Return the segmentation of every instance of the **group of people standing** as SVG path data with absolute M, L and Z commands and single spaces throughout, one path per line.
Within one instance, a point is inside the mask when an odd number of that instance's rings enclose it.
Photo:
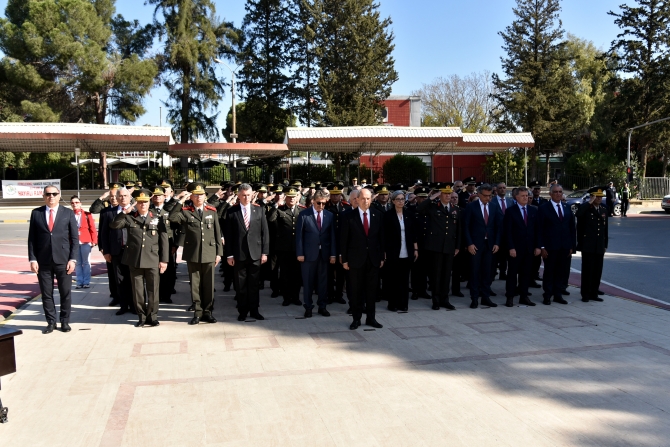
M 540 197 L 540 186 L 515 188 L 508 198 L 505 184 L 479 184 L 471 177 L 460 182 L 368 185 L 365 180 L 348 185 L 348 199 L 344 201 L 344 183 L 304 183 L 296 179 L 275 185 L 223 183 L 208 199 L 204 183 L 191 183 L 177 196 L 168 178 L 148 190 L 131 183 L 116 183 L 89 208 L 91 213 L 100 213 L 99 231 L 88 244 L 98 245 L 107 263 L 112 304 L 120 307 L 117 314 L 136 313 L 138 327 L 158 325 L 159 302 L 170 303 L 175 287 L 178 247 L 182 247 L 190 282 L 193 318 L 188 323 L 217 322 L 213 315 L 216 265 L 220 262 L 225 292 L 234 286 L 239 322 L 250 317 L 261 321 L 259 292 L 269 280 L 272 297 L 283 296 L 282 306 L 301 305 L 306 319 L 312 317 L 315 308 L 320 316 L 329 317 L 328 304 L 348 302 L 352 331 L 360 327 L 364 313 L 366 326 L 383 327 L 375 318 L 375 303 L 385 300 L 390 311 L 408 312 L 410 299 L 432 298 L 432 309 L 456 310 L 449 297 L 461 296 L 461 282 L 467 281 L 471 309 L 480 306 L 497 307 L 491 285 L 498 271 L 505 282 L 506 307 L 513 307 L 515 295 L 523 305 L 534 306 L 528 287 L 538 286 L 540 264 L 544 261 L 543 304 L 565 303 L 571 256 L 579 249 L 583 257 L 582 301 L 602 301 L 598 293 L 604 253 L 607 248 L 607 209 L 601 205 L 603 189 L 593 188 L 590 200 L 581 206 L 575 216 L 563 201 L 563 188 L 557 184 L 551 185 L 549 200 Z M 45 188 L 45 206 L 33 211 L 29 237 L 30 266 L 39 276 L 49 333 L 57 325 L 53 297 L 53 277 L 58 279 L 61 301 L 61 330 L 68 330 L 70 299 L 68 280 L 80 260 L 81 218 L 73 211 L 58 205 L 60 191 L 51 185 Z M 55 208 L 60 217 L 53 226 L 49 210 Z

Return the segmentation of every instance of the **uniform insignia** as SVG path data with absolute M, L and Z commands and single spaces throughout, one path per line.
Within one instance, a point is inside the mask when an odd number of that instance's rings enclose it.
M 346 201 L 342 200 L 341 203 L 344 205 L 350 205 L 350 203 Z
M 182 210 L 191 211 L 191 212 L 195 210 L 195 208 L 190 206 L 184 206 L 182 209 Z
M 216 208 L 209 205 L 205 205 L 205 209 L 208 210 L 212 211 L 216 211 Z
M 154 218 L 150 221 L 150 225 L 158 225 L 159 221 L 159 219 L 158 218 Z
M 301 204 L 298 204 L 298 207 L 304 209 L 307 207 Z

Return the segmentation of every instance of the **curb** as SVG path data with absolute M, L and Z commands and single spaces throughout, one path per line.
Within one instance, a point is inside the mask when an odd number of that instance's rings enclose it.
M 27 220 L 21 219 L 10 219 L 6 220 L 0 220 L 0 223 L 9 224 L 14 224 L 29 223 L 30 221 L 28 218 Z

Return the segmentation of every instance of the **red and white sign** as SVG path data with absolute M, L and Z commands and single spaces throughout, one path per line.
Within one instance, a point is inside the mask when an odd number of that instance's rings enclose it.
M 51 180 L 2 180 L 2 190 L 4 199 L 33 198 L 42 198 L 43 196 L 44 187 L 51 185 L 55 186 L 60 190 L 61 179 L 55 179 Z

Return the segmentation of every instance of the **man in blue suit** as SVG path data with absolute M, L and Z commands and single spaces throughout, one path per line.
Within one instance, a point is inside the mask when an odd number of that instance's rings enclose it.
M 529 192 L 526 187 L 515 188 L 516 193 L 515 199 L 517 203 L 509 207 L 503 219 L 503 243 L 509 255 L 508 270 L 506 282 L 506 307 L 513 307 L 513 299 L 516 294 L 520 295 L 520 304 L 531 306 L 536 306 L 528 297 L 528 291 L 534 256 L 540 256 L 540 250 L 537 246 L 537 208 L 529 205 Z
M 322 190 L 317 190 L 312 197 L 312 206 L 300 212 L 296 226 L 296 253 L 298 260 L 301 264 L 305 313 L 305 318 L 312 317 L 313 302 L 312 293 L 316 287 L 318 295 L 318 313 L 326 317 L 331 315 L 326 309 L 327 301 L 327 273 L 328 263 L 334 264 L 336 260 L 337 250 L 334 218 L 332 213 L 324 209 L 330 197 L 329 192 Z
M 500 280 L 506 280 L 507 276 L 508 255 L 505 236 L 503 236 L 500 249 L 493 257 L 492 273 L 491 278 L 491 283 L 495 278 L 496 270 L 500 268 Z M 506 197 L 507 187 L 504 182 L 501 182 L 496 185 L 495 193 L 490 203 L 490 206 L 499 208 L 504 218 L 507 209 L 514 205 L 514 199 Z
M 486 306 L 497 307 L 490 299 L 491 293 L 490 284 L 492 260 L 492 256 L 499 251 L 501 242 L 503 218 L 501 210 L 490 206 L 492 195 L 492 185 L 484 184 L 479 187 L 478 194 L 479 199 L 468 204 L 465 210 L 465 218 L 464 233 L 467 249 L 471 255 L 471 276 L 470 280 L 471 300 L 471 308 L 477 308 L 480 295 L 481 297 L 481 304 Z
M 562 203 L 563 189 L 560 184 L 553 184 L 550 189 L 551 200 L 540 205 L 538 212 L 538 243 L 544 263 L 543 285 L 544 297 L 543 304 L 550 305 L 552 296 L 555 303 L 568 304 L 562 297 L 562 284 L 565 279 L 565 271 L 569 268 L 570 256 L 576 251 L 576 233 L 575 218 L 569 206 Z

